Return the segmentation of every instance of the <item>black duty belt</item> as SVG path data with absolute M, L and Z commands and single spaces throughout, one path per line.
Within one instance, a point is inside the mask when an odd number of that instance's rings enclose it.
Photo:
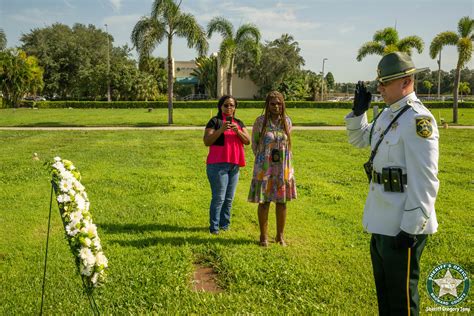
M 384 182 L 388 182 L 388 179 L 384 179 L 383 181 L 382 174 L 377 172 L 373 170 L 372 173 L 372 181 L 375 183 L 380 184 L 384 184 Z M 402 181 L 401 185 L 406 185 L 407 183 L 407 174 L 403 174 L 402 177 Z

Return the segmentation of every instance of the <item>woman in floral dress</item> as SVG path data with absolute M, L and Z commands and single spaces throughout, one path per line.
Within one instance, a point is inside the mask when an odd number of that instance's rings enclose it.
M 268 246 L 268 218 L 270 202 L 276 203 L 276 215 L 277 229 L 275 241 L 281 245 L 286 246 L 283 235 L 285 226 L 287 209 L 286 202 L 296 198 L 296 186 L 292 162 L 291 143 L 291 139 L 290 135 L 292 126 L 292 122 L 286 113 L 285 102 L 282 94 L 276 91 L 271 91 L 266 98 L 264 114 L 256 119 L 252 131 L 252 149 L 255 156 L 253 175 L 248 200 L 250 202 L 259 203 L 258 208 L 258 215 L 260 231 L 260 245 L 264 247 Z

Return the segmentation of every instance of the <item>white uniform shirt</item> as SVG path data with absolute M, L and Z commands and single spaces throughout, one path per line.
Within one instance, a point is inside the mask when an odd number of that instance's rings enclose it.
M 435 210 L 435 202 L 439 186 L 438 173 L 438 143 L 439 135 L 436 121 L 430 111 L 424 107 L 414 92 L 384 109 L 375 122 L 369 124 L 365 113 L 357 117 L 351 112 L 345 117 L 349 142 L 353 145 L 359 147 L 369 146 L 373 149 L 381 136 L 389 124 L 401 109 L 407 104 L 412 107 L 399 117 L 385 137 L 379 147 L 373 163 L 374 170 L 380 174 L 385 167 L 397 167 L 403 169 L 403 174 L 407 174 L 407 183 L 404 187 L 404 192 L 384 192 L 384 186 L 373 182 L 369 183 L 369 192 L 364 209 L 363 223 L 364 227 L 368 232 L 391 236 L 397 235 L 401 229 L 410 234 L 431 234 L 437 231 L 438 225 Z M 430 120 L 432 133 L 423 137 L 417 133 L 417 124 L 421 119 Z M 369 144 L 369 138 L 373 124 L 372 136 Z

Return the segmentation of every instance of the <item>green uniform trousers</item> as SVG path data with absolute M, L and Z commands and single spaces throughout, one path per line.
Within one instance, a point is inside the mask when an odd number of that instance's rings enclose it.
M 394 245 L 395 237 L 376 234 L 372 234 L 370 249 L 377 295 L 379 315 L 419 315 L 419 304 L 418 283 L 420 271 L 420 259 L 427 240 L 427 235 L 417 235 L 418 241 L 413 248 L 406 249 L 395 249 Z

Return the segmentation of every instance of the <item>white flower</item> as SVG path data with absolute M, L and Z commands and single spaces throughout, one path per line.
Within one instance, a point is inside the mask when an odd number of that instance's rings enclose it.
M 88 266 L 94 266 L 96 262 L 96 257 L 91 253 L 88 257 L 84 259 Z
M 82 247 L 79 253 L 80 258 L 83 259 L 87 259 L 87 258 L 92 256 L 93 258 L 93 254 L 91 250 L 92 249 L 90 249 L 86 247 Z
M 57 195 L 57 199 L 58 203 L 63 203 L 70 202 L 71 200 L 71 199 L 68 194 L 63 194 L 58 196 Z
M 92 242 L 90 238 L 86 237 L 84 240 L 85 246 L 90 247 Z
M 75 179 L 72 173 L 69 171 L 65 169 L 61 171 L 60 172 L 60 177 L 69 181 L 71 181 L 71 187 L 72 185 L 72 181 L 76 180 Z
M 63 192 L 67 192 L 72 189 L 72 181 L 66 180 L 61 180 L 59 186 L 61 191 Z
M 95 239 L 94 237 L 94 242 L 93 244 L 96 250 L 98 251 L 102 249 L 101 242 L 100 244 L 100 240 L 97 235 Z
M 78 232 L 79 234 L 79 230 L 75 227 L 76 223 L 70 223 L 68 224 L 67 224 L 65 228 L 68 235 L 71 236 L 75 236 Z
M 95 272 L 91 279 L 92 284 L 96 284 L 99 276 L 99 273 L 96 272 L 96 274 Z
M 84 187 L 79 181 L 75 180 L 73 183 L 74 185 L 74 189 L 75 187 L 76 191 L 84 191 L 85 188 Z
M 98 252 L 96 256 L 96 261 L 98 266 L 103 266 L 105 269 L 108 265 L 108 261 L 103 252 Z
M 70 218 L 71 222 L 75 222 L 76 223 L 80 222 L 80 221 L 83 217 L 81 212 L 79 211 L 75 211 L 70 214 Z
M 52 167 L 58 170 L 59 171 L 61 172 L 59 173 L 66 171 L 65 167 L 64 166 L 61 162 L 57 162 L 53 164 Z
M 82 275 L 89 276 L 92 274 L 92 266 L 87 266 L 83 264 L 81 264 L 80 268 L 80 272 Z
M 74 199 L 78 209 L 81 210 L 85 210 L 85 205 L 86 201 L 84 199 L 80 194 L 76 194 L 74 197 Z
M 97 226 L 95 224 L 89 223 L 87 225 L 86 223 L 85 229 L 87 234 L 90 235 L 92 234 L 92 236 L 96 236 L 97 234 Z
M 55 156 L 57 157 L 54 157 L 54 161 L 59 162 L 61 161 L 61 158 L 59 156 Z

